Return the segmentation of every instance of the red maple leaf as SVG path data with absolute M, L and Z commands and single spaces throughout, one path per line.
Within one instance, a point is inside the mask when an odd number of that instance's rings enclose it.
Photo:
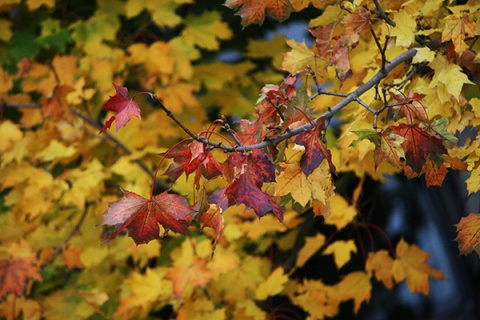
M 237 135 L 242 143 L 245 145 L 257 144 L 256 143 L 260 142 L 259 138 L 263 139 L 262 133 L 263 129 L 262 123 L 257 120 L 249 120 L 243 119 L 238 122 L 239 126 L 239 131 L 238 129 Z
M 256 185 L 254 176 L 248 173 L 242 173 L 227 187 L 225 193 L 230 196 L 231 196 L 235 204 L 244 204 L 249 209 L 253 209 L 256 214 L 259 218 L 271 211 L 274 212 L 279 220 L 283 222 L 283 216 L 284 208 L 275 203 L 271 197 L 266 193 L 264 192 Z
M 292 11 L 294 10 L 289 0 L 227 0 L 224 5 L 233 10 L 238 10 L 236 14 L 242 18 L 242 26 L 245 27 L 251 24 L 256 24 L 260 25 L 263 24 L 265 17 L 265 12 L 281 22 L 287 19 Z
M 24 289 L 27 278 L 39 281 L 42 281 L 42 278 L 39 273 L 39 268 L 33 264 L 29 259 L 17 258 L 13 259 L 6 259 L 0 260 L 0 300 L 8 293 L 14 293 L 19 296 L 21 295 Z
M 201 175 L 202 175 L 207 179 L 212 179 L 222 174 L 222 167 L 214 158 L 209 151 L 205 150 L 207 146 L 197 141 L 194 141 L 187 145 L 181 145 L 167 155 L 166 158 L 174 158 L 174 163 L 170 165 L 166 172 L 164 174 L 174 181 L 184 173 L 188 176 L 191 172 L 196 172 L 195 181 L 197 185 Z
M 108 225 L 117 226 L 116 230 L 108 237 L 108 241 L 124 230 L 128 229 L 128 235 L 133 238 L 136 244 L 147 243 L 152 240 L 160 238 L 159 231 L 160 233 L 159 224 L 161 224 L 166 232 L 171 230 L 177 233 L 185 234 L 188 230 L 189 221 L 192 215 L 192 211 L 187 202 L 182 196 L 170 194 L 166 191 L 150 199 L 146 199 L 130 191 L 122 190 L 126 198 L 109 204 L 109 208 L 104 214 L 104 218 L 101 225 Z
M 406 164 L 411 167 L 414 172 L 418 173 L 422 172 L 422 168 L 425 164 L 428 153 L 441 154 L 446 154 L 447 151 L 442 142 L 443 140 L 439 135 L 430 133 L 424 130 L 417 124 L 403 124 L 403 123 L 397 126 L 390 126 L 389 128 L 395 133 L 405 138 L 405 141 L 401 144 L 405 152 Z
M 412 92 L 409 92 L 407 98 L 403 95 L 398 95 L 392 94 L 393 97 L 401 104 L 398 108 L 398 112 L 402 115 L 406 117 L 409 124 L 413 123 L 414 119 L 421 121 L 427 119 L 428 117 L 425 106 L 421 102 L 424 96 L 424 95 Z
M 273 182 L 275 179 L 275 166 L 262 151 L 255 149 L 249 154 L 231 154 L 224 165 L 224 175 L 228 183 L 228 187 L 216 191 L 210 196 L 209 201 L 216 204 L 223 209 L 227 207 L 227 204 L 243 204 L 249 209 L 253 209 L 258 217 L 262 217 L 268 212 L 273 211 L 279 220 L 283 222 L 283 208 L 275 203 L 275 201 L 266 193 L 260 190 L 264 182 Z
M 117 131 L 124 126 L 129 122 L 132 115 L 136 116 L 141 119 L 140 110 L 137 103 L 132 99 L 130 99 L 127 88 L 122 86 L 118 86 L 115 84 L 113 84 L 117 93 L 113 96 L 110 96 L 109 100 L 103 105 L 103 109 L 117 112 L 117 114 L 113 116 L 106 122 L 104 126 L 99 133 L 101 133 L 108 128 L 110 128 L 114 120 L 116 121 L 116 131 Z
M 304 132 L 298 135 L 296 139 L 295 138 L 295 143 L 301 145 L 305 147 L 305 151 L 301 158 L 300 163 L 302 170 L 306 176 L 310 175 L 322 162 L 325 158 L 329 163 L 330 169 L 333 174 L 336 174 L 336 169 L 331 160 L 331 154 L 329 150 L 325 148 L 319 137 L 324 129 L 324 123 L 322 119 L 319 119 L 315 128 Z

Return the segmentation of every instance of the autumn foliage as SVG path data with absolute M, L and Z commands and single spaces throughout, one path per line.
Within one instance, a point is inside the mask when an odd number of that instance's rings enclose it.
M 429 264 L 430 254 L 403 236 L 392 239 L 368 213 L 376 209 L 368 200 L 367 180 L 380 184 L 395 175 L 420 180 L 429 187 L 441 187 L 448 175 L 463 173 L 465 193 L 471 195 L 480 190 L 480 111 L 479 68 L 480 4 L 474 0 L 459 4 L 436 1 L 376 1 L 230 0 L 206 4 L 195 0 L 103 0 L 91 1 L 6 0 L 0 3 L 0 316 L 9 319 L 141 319 L 146 317 L 189 319 L 318 319 L 360 315 L 380 285 L 389 290 L 404 282 L 411 293 L 430 294 L 430 280 L 444 280 L 443 266 Z M 474 211 L 454 225 L 459 255 L 480 254 L 480 213 Z M 248 35 L 307 12 L 313 17 L 305 24 L 307 43 L 279 36 L 257 39 Z M 324 269 L 334 269 L 332 278 L 306 272 L 309 268 Z

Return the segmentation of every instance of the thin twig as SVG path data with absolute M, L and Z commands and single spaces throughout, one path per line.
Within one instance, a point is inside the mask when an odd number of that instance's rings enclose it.
M 361 99 L 357 97 L 355 100 L 366 109 L 370 112 L 374 114 L 378 111 L 372 108 L 362 100 Z
M 385 68 L 386 61 L 386 57 L 385 53 L 386 51 L 386 47 L 382 47 L 375 32 L 373 28 L 370 29 L 376 44 L 381 54 L 382 60 L 381 69 L 384 70 Z M 386 43 L 388 42 L 388 38 L 387 37 Z
M 161 100 L 157 95 L 151 93 L 151 97 L 154 101 L 156 103 L 163 109 L 167 116 L 171 118 L 179 127 L 193 139 L 201 142 L 199 139 L 200 137 L 192 132 L 192 131 L 188 128 L 177 118 L 176 117 L 170 109 L 166 108 L 162 101 Z
M 223 122 L 223 126 L 225 129 L 230 135 L 234 139 L 237 146 L 243 146 L 243 144 L 240 140 L 237 134 L 230 126 L 227 121 L 226 117 L 223 115 L 222 114 L 221 118 Z
M 377 13 L 385 22 L 394 27 L 396 26 L 396 23 L 388 17 L 386 13 L 384 12 L 379 3 L 378 0 L 374 0 L 375 8 L 376 6 Z

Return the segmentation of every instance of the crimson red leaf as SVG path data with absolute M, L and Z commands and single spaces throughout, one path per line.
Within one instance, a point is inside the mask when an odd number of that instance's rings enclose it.
M 333 174 L 336 174 L 336 169 L 331 160 L 331 154 L 329 150 L 325 148 L 325 147 L 320 140 L 319 136 L 324 129 L 324 127 L 322 119 L 319 119 L 317 123 L 316 128 L 311 130 L 306 131 L 298 135 L 295 141 L 296 144 L 302 145 L 305 147 L 305 151 L 301 158 L 300 165 L 302 169 L 306 176 L 310 175 L 322 162 L 325 158 L 329 163 L 330 169 Z
M 275 203 L 271 197 L 257 186 L 251 175 L 245 173 L 240 175 L 226 188 L 226 194 L 230 195 L 235 203 L 236 204 L 244 204 L 249 209 L 253 209 L 259 218 L 263 216 L 270 211 L 274 212 L 279 220 L 283 222 L 283 216 L 284 208 Z
M 209 151 L 206 151 L 206 146 L 200 142 L 194 141 L 187 145 L 183 145 L 178 147 L 167 155 L 167 158 L 174 158 L 174 163 L 170 165 L 166 172 L 164 174 L 174 181 L 177 180 L 180 175 L 184 173 L 188 176 L 191 172 L 196 172 L 195 181 L 197 185 L 201 175 L 208 179 L 211 179 L 222 174 L 222 167 L 213 157 Z
M 160 238 L 159 231 L 159 223 L 164 227 L 165 231 L 171 230 L 177 233 L 185 234 L 188 230 L 189 221 L 192 214 L 192 210 L 184 198 L 178 195 L 169 194 L 165 192 L 156 196 L 152 199 L 146 199 L 130 191 L 122 190 L 126 198 L 109 204 L 109 208 L 104 214 L 104 218 L 101 225 L 113 225 L 117 227 L 113 234 L 108 237 L 111 239 L 127 228 L 129 236 L 133 238 L 136 244 L 147 243 L 152 240 Z
M 424 130 L 417 124 L 403 124 L 403 123 L 397 126 L 390 126 L 389 128 L 395 133 L 407 139 L 402 144 L 402 146 L 405 151 L 406 164 L 411 167 L 414 172 L 420 173 L 426 162 L 426 157 L 428 153 L 443 154 L 447 154 L 447 151 L 442 142 L 442 138 L 438 135 L 430 133 Z
M 129 97 L 128 90 L 126 87 L 114 85 L 116 92 L 115 96 L 110 96 L 109 100 L 103 105 L 103 109 L 113 111 L 118 113 L 109 119 L 101 130 L 100 133 L 110 127 L 114 120 L 116 121 L 116 131 L 117 131 L 124 126 L 129 122 L 132 115 L 136 116 L 141 119 L 140 110 L 138 104 Z

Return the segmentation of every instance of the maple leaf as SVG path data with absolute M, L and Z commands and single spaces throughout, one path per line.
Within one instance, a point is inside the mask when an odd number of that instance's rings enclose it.
M 283 216 L 284 208 L 278 205 L 267 193 L 262 191 L 261 188 L 264 182 L 271 182 L 275 181 L 275 167 L 261 150 L 254 149 L 249 155 L 239 154 L 233 154 L 227 158 L 224 169 L 224 174 L 229 184 L 225 189 L 216 193 L 216 199 L 208 199 L 212 202 L 217 204 L 223 209 L 222 205 L 218 203 L 227 196 L 230 203 L 243 204 L 249 209 L 253 209 L 258 217 L 262 217 L 268 212 L 273 211 L 279 220 L 283 222 Z
M 460 56 L 468 49 L 468 45 L 464 42 L 466 38 L 474 37 L 476 34 L 476 26 L 475 22 L 471 20 L 468 12 L 463 12 L 460 17 L 456 15 L 452 15 L 445 17 L 443 21 L 444 21 L 446 25 L 442 33 L 442 42 L 452 40 L 456 53 Z
M 202 218 L 203 228 L 208 227 L 214 229 L 216 236 L 213 245 L 213 249 L 215 249 L 218 239 L 219 239 L 224 228 L 224 219 L 222 213 L 223 210 L 216 204 L 210 204 L 208 210 L 202 214 Z
M 255 291 L 255 296 L 257 300 L 264 300 L 271 296 L 274 296 L 282 292 L 284 286 L 287 282 L 289 280 L 288 275 L 285 274 L 283 268 L 279 267 L 273 271 L 265 281 L 259 284 Z
M 455 240 L 457 241 L 460 254 L 466 255 L 470 254 L 474 249 L 480 257 L 480 214 L 476 213 L 470 213 L 469 215 L 460 219 L 459 223 L 455 225 L 458 233 Z
M 315 128 L 307 131 L 303 132 L 296 137 L 295 142 L 297 144 L 305 146 L 305 151 L 301 158 L 300 163 L 302 170 L 307 177 L 321 164 L 324 159 L 327 159 L 332 173 L 336 175 L 336 171 L 335 167 L 331 161 L 331 155 L 330 151 L 326 149 L 320 140 L 319 136 L 321 135 L 323 130 L 325 129 L 323 119 L 318 119 L 317 123 Z
M 326 239 L 324 235 L 320 233 L 319 232 L 316 236 L 310 237 L 306 237 L 304 246 L 300 250 L 297 257 L 295 266 L 299 268 L 303 267 L 306 262 L 324 245 Z
M 343 43 L 342 39 L 337 37 L 336 41 L 333 48 L 333 52 L 330 61 L 330 65 L 335 65 L 337 77 L 342 83 L 348 78 L 352 77 L 352 72 L 350 62 L 348 47 Z
M 40 275 L 38 266 L 33 265 L 30 259 L 17 258 L 13 259 L 6 259 L 0 260 L 0 300 L 8 293 L 14 293 L 19 296 L 22 295 L 25 285 L 27 279 L 42 281 L 42 277 Z
M 387 161 L 395 167 L 401 167 L 405 157 L 405 152 L 402 147 L 402 143 L 406 140 L 401 136 L 394 133 L 389 128 L 380 132 L 370 129 L 360 130 L 354 132 L 359 138 L 352 142 L 351 146 L 357 147 L 358 143 L 366 138 L 375 145 L 374 157 L 375 161 L 375 170 L 383 161 Z
M 407 118 L 407 123 L 411 125 L 415 119 L 421 121 L 427 119 L 428 117 L 426 110 L 426 107 L 422 104 L 422 100 L 425 95 L 420 94 L 410 91 L 406 97 L 403 95 L 399 95 L 391 94 L 401 105 L 397 108 L 399 113 Z
M 292 11 L 294 10 L 289 0 L 227 0 L 224 5 L 233 10 L 237 10 L 236 15 L 240 16 L 242 20 L 242 26 L 245 27 L 251 24 L 256 24 L 261 25 L 264 21 L 266 12 L 273 17 L 281 22 L 287 19 Z
M 329 24 L 325 26 L 307 30 L 315 37 L 315 42 L 316 48 L 318 53 L 321 58 L 326 58 L 330 54 L 331 42 L 333 34 L 333 24 Z
M 443 280 L 444 278 L 442 271 L 435 269 L 430 265 L 428 264 L 427 260 L 430 256 L 430 254 L 422 250 L 417 245 L 410 245 L 401 239 L 396 248 L 396 258 L 393 265 L 393 276 L 396 282 L 398 283 L 405 280 L 411 293 L 420 292 L 425 294 L 429 294 L 429 287 L 428 278 L 429 276 L 437 280 Z
M 181 145 L 167 155 L 166 158 L 174 158 L 174 163 L 170 165 L 164 175 L 167 175 L 172 181 L 176 181 L 184 172 L 188 176 L 191 172 L 196 172 L 195 181 L 197 187 L 201 175 L 210 180 L 222 174 L 223 170 L 221 165 L 214 159 L 210 152 L 206 150 L 206 145 L 197 141 L 194 141 L 187 145 Z
M 366 9 L 362 7 L 358 7 L 358 13 L 352 13 L 348 14 L 344 17 L 345 31 L 348 42 L 351 44 L 357 43 L 359 38 L 360 33 L 368 32 L 371 30 L 372 26 L 370 19 L 370 12 Z
M 363 302 L 369 302 L 371 295 L 372 286 L 370 281 L 370 277 L 367 273 L 358 271 L 356 272 L 352 272 L 343 278 L 340 283 L 335 286 L 337 289 L 341 298 L 341 300 L 345 301 L 350 299 L 354 299 L 354 310 L 355 314 L 357 314 Z
M 275 203 L 273 199 L 268 194 L 264 192 L 256 185 L 253 177 L 250 174 L 244 173 L 238 176 L 234 181 L 234 182 L 227 187 L 225 193 L 231 196 L 235 204 L 244 204 L 249 209 L 253 209 L 259 218 L 263 216 L 270 211 L 274 212 L 279 220 L 283 222 L 283 216 L 284 208 Z
M 353 240 L 344 241 L 338 240 L 328 246 L 322 254 L 334 254 L 334 260 L 336 265 L 339 269 L 343 267 L 351 258 L 351 254 L 357 252 L 357 248 Z
M 126 198 L 109 204 L 109 208 L 104 214 L 104 218 L 101 225 L 107 225 L 116 226 L 115 230 L 107 239 L 111 239 L 127 228 L 128 235 L 133 238 L 136 244 L 147 243 L 152 240 L 160 238 L 159 231 L 160 233 L 159 224 L 161 224 L 166 231 L 171 230 L 177 233 L 185 234 L 188 230 L 189 220 L 192 214 L 192 210 L 184 198 L 178 195 L 168 194 L 166 191 L 150 199 L 146 199 L 130 191 L 122 190 Z
M 443 163 L 439 166 L 437 165 L 435 161 L 427 157 L 425 166 L 424 167 L 426 183 L 427 187 L 434 186 L 441 186 L 445 177 L 448 172 L 448 170 L 444 163 Z
M 113 116 L 106 122 L 104 126 L 99 133 L 101 133 L 105 130 L 110 127 L 114 120 L 116 123 L 116 131 L 117 131 L 128 123 L 133 115 L 141 119 L 140 110 L 138 104 L 129 97 L 128 90 L 126 87 L 114 85 L 116 92 L 115 96 L 111 96 L 103 106 L 102 109 L 117 112 L 117 114 Z
M 373 271 L 376 279 L 380 281 L 384 284 L 386 288 L 391 289 L 393 288 L 393 265 L 394 261 L 386 250 L 380 250 L 373 253 L 369 253 L 368 256 L 365 267 L 365 271 L 369 272 Z
M 166 278 L 173 280 L 173 290 L 176 297 L 179 298 L 183 295 L 188 285 L 204 287 L 211 280 L 212 276 L 211 272 L 206 269 L 206 260 L 199 257 L 196 257 L 191 264 L 187 265 L 179 263 L 175 266 L 170 268 L 166 274 Z
M 443 146 L 441 137 L 430 133 L 424 130 L 417 124 L 401 124 L 397 126 L 390 126 L 389 128 L 395 133 L 405 138 L 405 140 L 402 144 L 402 146 L 405 151 L 406 164 L 411 167 L 414 172 L 420 173 L 426 162 L 426 157 L 428 153 L 443 154 L 447 153 L 447 149 Z

